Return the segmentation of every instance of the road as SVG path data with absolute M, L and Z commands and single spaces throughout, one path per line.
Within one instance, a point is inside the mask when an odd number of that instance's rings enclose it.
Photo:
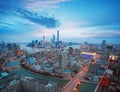
M 99 55 L 97 55 L 94 61 L 94 62 L 87 63 L 87 65 L 80 69 L 80 70 L 73 79 L 70 80 L 69 83 L 62 88 L 62 92 L 77 92 L 76 86 L 79 85 L 80 85 L 80 80 L 81 82 L 84 78 L 84 77 L 88 71 L 89 69 L 90 64 L 96 64 L 97 62 L 98 57 L 99 59 Z
M 77 91 L 76 86 L 79 85 L 80 85 L 81 78 L 82 79 L 83 79 L 87 72 L 90 64 L 87 64 L 89 65 L 85 66 L 82 68 L 80 70 L 73 79 L 70 80 L 69 83 L 62 88 L 62 92 L 76 92 Z
M 7 62 L 15 59 L 15 57 L 12 57 L 9 59 L 8 60 L 6 56 L 6 58 L 4 57 L 5 62 L 2 64 L 2 69 L 5 71 L 7 71 L 15 69 L 19 69 L 20 67 L 21 66 L 17 66 L 6 68 L 6 64 L 9 63 Z

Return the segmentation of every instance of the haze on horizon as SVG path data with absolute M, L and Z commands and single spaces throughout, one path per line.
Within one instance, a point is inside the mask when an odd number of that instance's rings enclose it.
M 91 43 L 101 43 L 103 39 L 104 40 L 105 40 L 109 43 L 120 43 L 120 7 L 119 9 L 120 4 L 120 0 L 0 0 L 0 41 L 13 42 L 27 42 L 33 40 L 37 40 L 35 39 L 41 40 L 44 34 L 48 42 L 51 39 L 53 34 L 57 35 L 56 34 L 57 30 L 59 30 L 60 34 L 60 40 L 67 41 L 71 41 L 82 42 L 87 41 Z

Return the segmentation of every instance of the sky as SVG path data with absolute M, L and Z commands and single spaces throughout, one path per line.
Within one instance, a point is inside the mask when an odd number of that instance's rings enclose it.
M 102 40 L 106 40 L 107 43 L 119 43 L 120 45 L 120 7 L 119 9 L 120 4 L 120 0 L 0 0 L 0 41 L 11 42 L 28 42 L 32 40 L 41 40 L 44 34 L 46 40 L 49 41 L 52 37 L 54 33 L 57 37 L 57 30 L 59 30 L 60 36 L 60 40 L 65 41 L 69 41 L 84 42 L 86 41 L 92 43 L 102 43 Z

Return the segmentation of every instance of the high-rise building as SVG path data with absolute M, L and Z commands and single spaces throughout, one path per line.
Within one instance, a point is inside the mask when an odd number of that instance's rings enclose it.
M 67 53 L 62 53 L 62 67 L 63 69 L 67 68 Z
M 55 43 L 55 35 L 53 35 L 53 43 Z
M 106 40 L 103 40 L 102 43 L 102 49 L 105 49 L 106 44 Z
M 69 55 L 73 55 L 73 47 L 69 47 Z
M 43 34 L 42 46 L 43 47 L 45 47 L 45 36 Z
M 102 43 L 103 45 L 106 44 L 106 40 L 103 40 Z
M 35 43 L 33 39 L 32 41 L 32 47 L 34 47 L 34 43 Z
M 57 36 L 56 47 L 59 47 L 59 30 L 57 30 Z
M 2 48 L 6 47 L 5 46 L 5 44 L 3 40 L 1 46 L 2 44 Z
M 8 43 L 7 46 L 8 50 L 11 51 L 12 51 L 13 48 L 13 44 L 12 43 Z
M 43 34 L 43 41 L 45 41 L 45 36 Z
M 59 29 L 57 32 L 57 42 L 59 42 Z
M 59 65 L 62 70 L 62 55 L 60 53 L 59 58 Z
M 111 44 L 107 44 L 106 47 L 112 54 L 113 52 L 113 45 Z
M 38 44 L 38 40 L 35 40 L 35 44 Z

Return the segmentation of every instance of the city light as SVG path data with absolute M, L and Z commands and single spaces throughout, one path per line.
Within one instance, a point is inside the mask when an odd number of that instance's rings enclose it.
M 120 7 L 120 0 L 0 0 L 0 92 L 120 92 Z

